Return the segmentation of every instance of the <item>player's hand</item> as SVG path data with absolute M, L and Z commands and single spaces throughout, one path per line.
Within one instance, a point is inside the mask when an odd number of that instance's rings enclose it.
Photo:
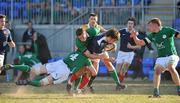
M 100 55 L 99 53 L 99 58 L 102 59 L 108 59 L 108 55 L 107 57 L 106 53 L 101 53 Z
M 127 45 L 127 48 L 132 49 L 132 46 L 129 42 Z
M 132 31 L 130 37 L 132 38 L 138 36 L 136 34 L 138 33 L 136 31 Z

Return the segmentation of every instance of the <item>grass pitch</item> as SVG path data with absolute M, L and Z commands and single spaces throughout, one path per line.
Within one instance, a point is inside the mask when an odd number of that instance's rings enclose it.
M 85 90 L 87 90 L 85 94 L 80 94 L 72 96 L 68 96 L 65 90 L 66 84 L 64 83 L 60 85 L 56 85 L 43 87 L 23 86 L 17 86 L 13 83 L 0 83 L 0 90 L 2 94 L 0 96 L 0 103 L 180 103 L 180 96 L 175 95 L 177 94 L 175 85 L 171 82 L 163 82 L 160 89 L 162 96 L 161 98 L 148 98 L 148 96 L 152 94 L 153 88 L 152 82 L 146 81 L 136 81 L 138 82 L 133 81 L 127 82 L 128 86 L 128 88 L 124 90 L 119 91 L 115 91 L 115 85 L 113 82 L 101 81 L 97 81 L 94 83 L 95 89 L 95 94 L 88 93 L 88 89 Z

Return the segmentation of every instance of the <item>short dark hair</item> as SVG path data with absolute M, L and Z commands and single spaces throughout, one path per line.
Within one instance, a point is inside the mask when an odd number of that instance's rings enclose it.
M 106 32 L 106 37 L 111 37 L 112 39 L 119 40 L 120 36 L 120 34 L 118 30 L 114 28 L 111 29 Z
M 78 28 L 76 31 L 76 36 L 80 36 L 83 32 L 83 29 L 82 28 Z
M 134 27 L 136 25 L 136 21 L 135 17 L 129 17 L 127 21 L 128 22 L 129 21 L 133 21 L 134 23 Z
M 5 18 L 6 18 L 6 16 L 2 14 L 0 14 L 0 19 Z
M 147 23 L 150 24 L 150 23 L 157 24 L 159 26 L 163 25 L 161 24 L 161 20 L 158 18 L 153 18 Z
M 98 15 L 94 13 L 90 13 L 89 17 L 94 16 L 92 17 L 96 17 Z

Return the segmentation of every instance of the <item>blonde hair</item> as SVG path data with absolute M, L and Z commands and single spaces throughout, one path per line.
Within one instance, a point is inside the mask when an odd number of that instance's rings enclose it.
M 157 24 L 159 26 L 163 25 L 161 24 L 161 20 L 158 18 L 153 18 L 147 23 L 150 24 L 150 23 Z

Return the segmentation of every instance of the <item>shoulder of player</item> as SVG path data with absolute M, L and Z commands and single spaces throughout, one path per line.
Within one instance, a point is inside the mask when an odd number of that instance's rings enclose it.
M 88 28 L 88 24 L 84 24 L 80 27 L 84 30 L 86 30 Z
M 119 29 L 119 31 L 120 33 L 125 32 L 126 32 L 126 28 L 121 28 L 123 29 Z
M 101 29 L 105 28 L 104 27 L 98 24 L 97 23 L 97 27 Z

